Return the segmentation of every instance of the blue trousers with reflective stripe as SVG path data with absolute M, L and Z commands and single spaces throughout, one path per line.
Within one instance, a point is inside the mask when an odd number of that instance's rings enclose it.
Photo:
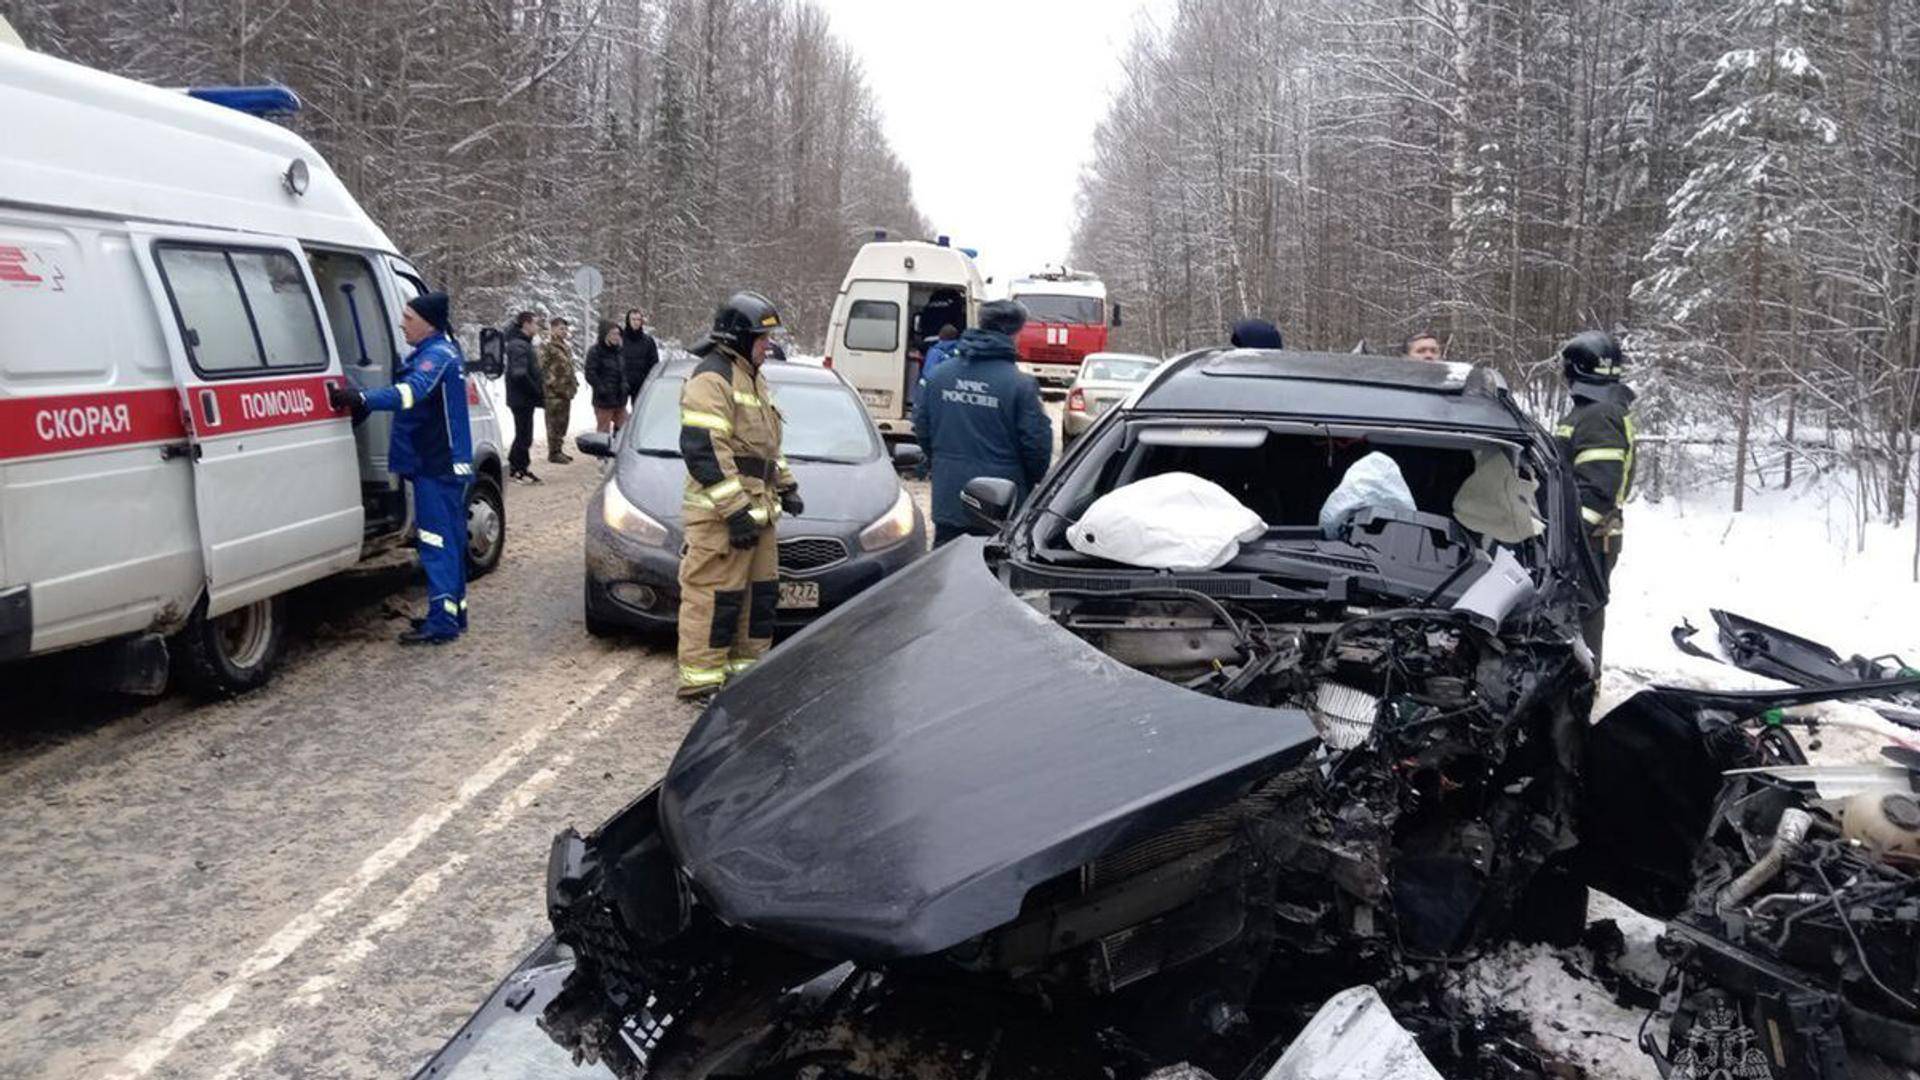
M 466 628 L 466 571 L 467 529 L 466 496 L 469 479 L 464 477 L 415 477 L 413 481 L 419 558 L 428 583 L 428 610 L 422 633 L 438 636 L 454 636 Z

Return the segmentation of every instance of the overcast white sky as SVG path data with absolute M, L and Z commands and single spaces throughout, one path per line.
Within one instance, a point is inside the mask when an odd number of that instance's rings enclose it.
M 1173 0 L 975 0 L 935 4 L 926 0 L 820 0 L 838 37 L 859 57 L 883 113 L 890 142 L 911 172 L 917 205 L 936 231 L 952 236 L 956 245 L 979 249 L 982 272 L 1000 281 L 1065 258 L 1073 224 L 1078 174 L 1120 72 L 1119 61 L 1141 15 L 1165 20 Z

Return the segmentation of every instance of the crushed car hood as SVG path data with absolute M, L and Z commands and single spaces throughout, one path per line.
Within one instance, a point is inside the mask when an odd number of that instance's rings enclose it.
M 1000 585 L 983 560 L 980 540 L 952 543 L 784 644 L 747 677 L 720 694 L 684 742 L 662 786 L 661 818 L 670 846 L 702 899 L 723 919 L 817 954 L 852 959 L 881 959 L 937 952 L 1013 919 L 1030 887 L 1237 794 L 1246 784 L 1307 752 L 1316 742 L 1312 721 L 1300 710 L 1244 706 L 1196 694 L 1121 665 L 1058 626 Z

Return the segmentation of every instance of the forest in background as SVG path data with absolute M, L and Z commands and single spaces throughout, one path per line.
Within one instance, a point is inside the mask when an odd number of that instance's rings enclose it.
M 1539 413 L 1553 413 L 1559 391 L 1555 345 L 1575 330 L 1598 326 L 1624 335 L 1637 367 L 1644 489 L 1657 498 L 1683 443 L 1724 464 L 1738 503 L 1749 486 L 1841 467 L 1858 472 L 1860 514 L 1899 522 L 1910 507 L 1920 377 L 1920 5 L 1910 0 L 1180 0 L 1165 24 L 1140 29 L 1083 178 L 1073 258 L 1130 305 L 1121 344 L 1164 355 L 1220 340 L 1242 314 L 1271 316 L 1295 346 L 1392 352 L 1415 330 L 1438 331 L 1453 358 L 1495 363 Z
M 603 314 L 641 307 L 664 335 L 691 338 L 729 290 L 751 286 L 772 295 L 802 344 L 822 333 L 845 266 L 876 228 L 900 237 L 925 235 L 905 170 L 888 146 L 859 64 L 831 33 L 828 17 L 805 0 L 111 0 L 0 0 L 0 9 L 31 48 L 151 83 L 174 86 L 279 82 L 297 91 L 305 107 L 285 122 L 312 142 L 398 246 L 454 297 L 456 318 L 497 324 L 522 306 L 580 317 L 572 283 L 575 267 L 590 262 L 604 271 Z

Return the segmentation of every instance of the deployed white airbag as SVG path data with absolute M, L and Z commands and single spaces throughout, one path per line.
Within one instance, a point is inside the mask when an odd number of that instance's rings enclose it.
M 1335 538 L 1345 518 L 1353 512 L 1366 507 L 1417 511 L 1417 506 L 1396 461 L 1384 453 L 1376 451 L 1366 455 L 1350 466 L 1339 484 L 1324 502 L 1319 515 L 1319 525 L 1326 538 Z
M 1187 571 L 1215 570 L 1237 556 L 1241 544 L 1262 535 L 1267 528 L 1262 519 L 1219 485 L 1190 473 L 1174 472 L 1154 476 L 1120 487 L 1097 499 L 1067 531 L 1069 545 L 1080 553 L 1138 567 Z

